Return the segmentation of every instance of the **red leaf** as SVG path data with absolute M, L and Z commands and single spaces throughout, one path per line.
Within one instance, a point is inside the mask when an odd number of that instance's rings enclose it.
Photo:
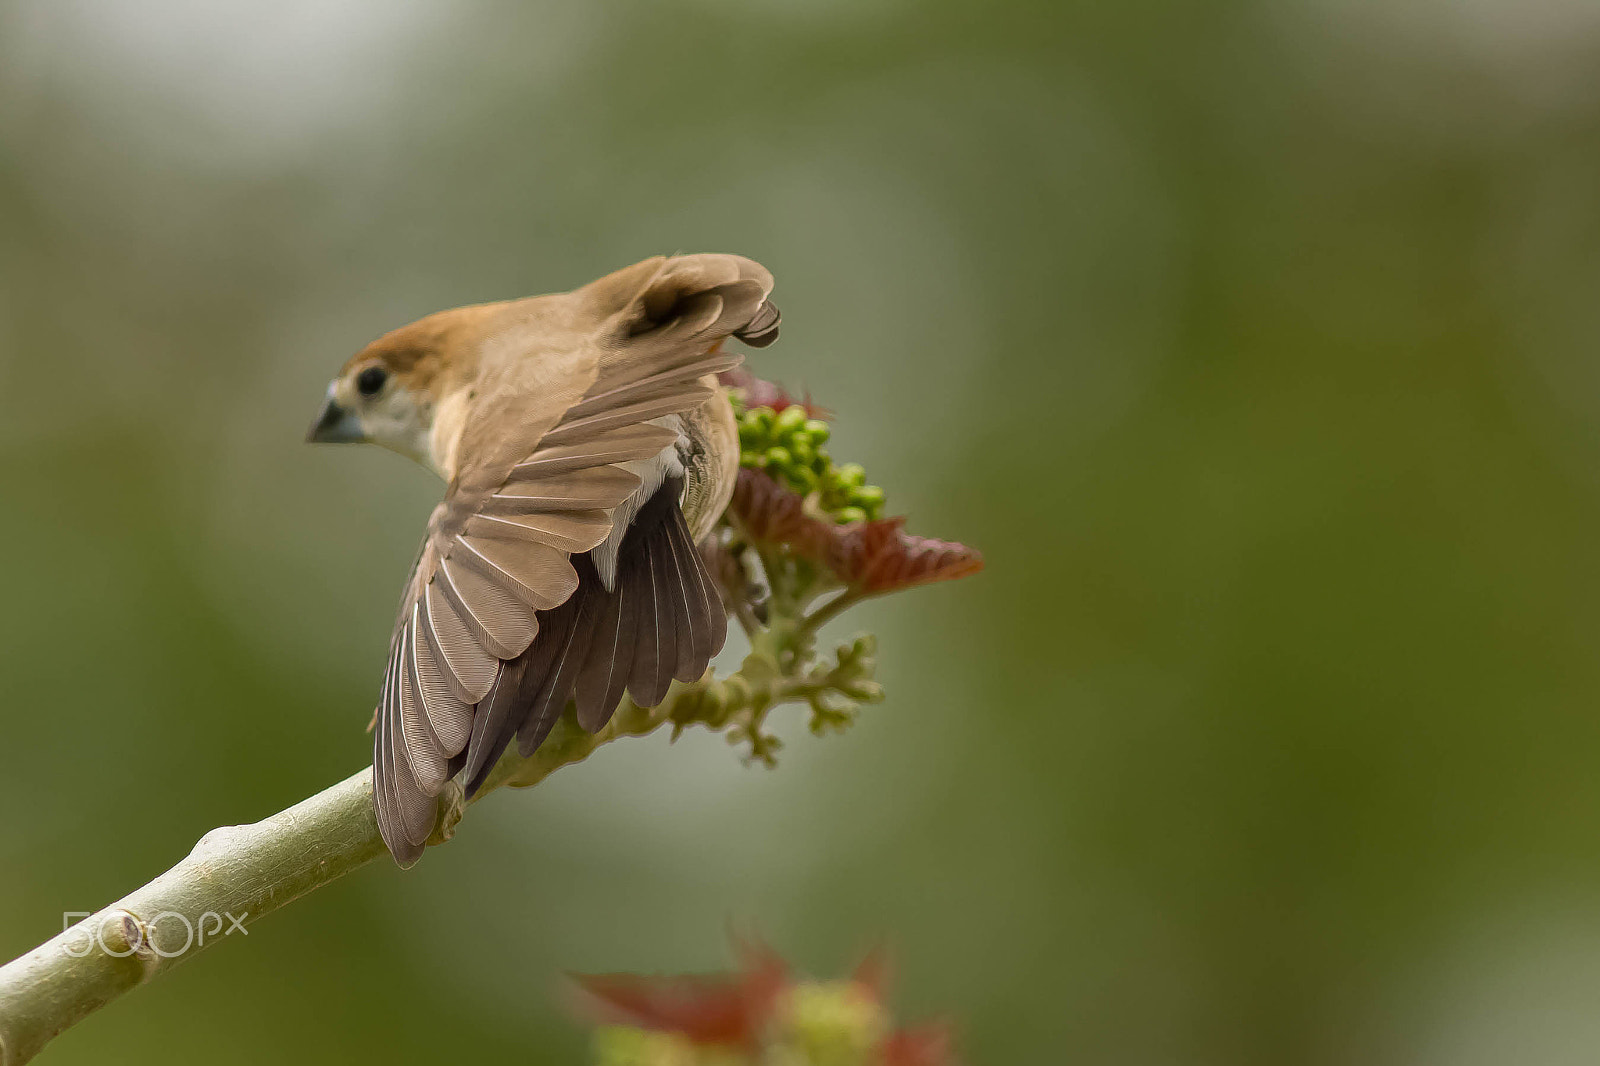
M 698 1045 L 755 1047 L 787 982 L 786 965 L 774 952 L 756 945 L 741 945 L 744 965 L 739 973 L 724 975 L 651 976 L 626 974 L 573 975 L 573 980 L 590 996 L 592 1010 L 604 1022 L 678 1034 Z
M 741 467 L 729 508 L 746 532 L 757 540 L 788 545 L 817 562 L 827 564 L 835 524 L 807 515 L 802 496 L 785 487 L 763 471 Z
M 980 571 L 983 567 L 982 554 L 962 544 L 909 535 L 903 531 L 904 517 L 894 517 L 837 528 L 828 565 L 850 586 L 871 593 L 883 593 L 935 582 L 960 578 Z
M 729 510 L 746 532 L 753 539 L 786 545 L 801 555 L 829 568 L 850 587 L 872 595 L 967 576 L 983 569 L 981 553 L 962 544 L 914 536 L 903 532 L 903 516 L 841 526 L 806 514 L 803 498 L 760 470 L 741 468 Z

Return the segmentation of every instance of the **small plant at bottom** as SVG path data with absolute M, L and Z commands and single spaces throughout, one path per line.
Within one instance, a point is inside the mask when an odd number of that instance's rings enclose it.
M 735 972 L 718 975 L 649 976 L 628 974 L 576 975 L 579 1013 L 600 1024 L 593 1039 L 596 1066 L 956 1066 L 949 1027 L 940 1023 L 897 1029 L 886 1004 L 887 967 L 881 952 L 873 952 L 847 979 L 822 981 L 794 978 L 785 962 L 770 949 L 757 944 L 738 943 L 740 966 Z

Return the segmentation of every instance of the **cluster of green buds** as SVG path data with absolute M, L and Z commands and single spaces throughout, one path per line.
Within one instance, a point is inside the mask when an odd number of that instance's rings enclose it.
M 790 404 L 778 410 L 770 406 L 744 407 L 735 394 L 742 466 L 768 473 L 786 487 L 809 499 L 817 509 L 843 524 L 880 519 L 886 496 L 880 487 L 867 484 L 864 469 L 856 463 L 836 465 L 825 446 L 831 433 L 826 421 L 809 416 L 804 404 Z
M 836 652 L 837 663 L 831 667 L 820 665 L 810 673 L 803 693 L 813 713 L 809 726 L 813 734 L 821 736 L 828 732 L 841 732 L 853 723 L 860 705 L 878 703 L 883 700 L 883 688 L 874 678 L 876 667 L 876 637 L 869 634 L 860 636 L 850 644 L 839 646 Z

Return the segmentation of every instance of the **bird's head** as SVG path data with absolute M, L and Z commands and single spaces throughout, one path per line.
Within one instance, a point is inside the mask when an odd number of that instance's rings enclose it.
M 375 443 L 437 469 L 439 465 L 432 436 L 439 411 L 470 374 L 477 347 L 477 336 L 485 308 L 475 307 L 437 313 L 380 337 L 351 358 L 328 386 L 325 401 L 308 433 L 307 440 L 320 443 Z

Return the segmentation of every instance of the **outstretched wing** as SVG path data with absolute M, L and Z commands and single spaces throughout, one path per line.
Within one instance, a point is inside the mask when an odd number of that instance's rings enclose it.
M 435 514 L 396 623 L 379 705 L 374 757 L 374 801 L 382 837 L 399 864 L 414 863 L 435 826 L 438 793 L 462 769 L 475 790 L 514 736 L 530 755 L 574 696 L 582 725 L 596 731 L 610 718 L 626 687 L 643 707 L 658 704 L 673 677 L 697 679 L 724 641 L 726 618 L 681 511 L 685 417 L 716 397 L 715 374 L 740 362 L 720 345 L 731 334 L 759 347 L 775 339 L 779 315 L 767 299 L 773 280 L 757 263 L 736 256 L 700 255 L 648 260 L 569 294 L 512 305 L 504 328 L 484 344 L 477 400 L 466 413 L 450 490 Z

